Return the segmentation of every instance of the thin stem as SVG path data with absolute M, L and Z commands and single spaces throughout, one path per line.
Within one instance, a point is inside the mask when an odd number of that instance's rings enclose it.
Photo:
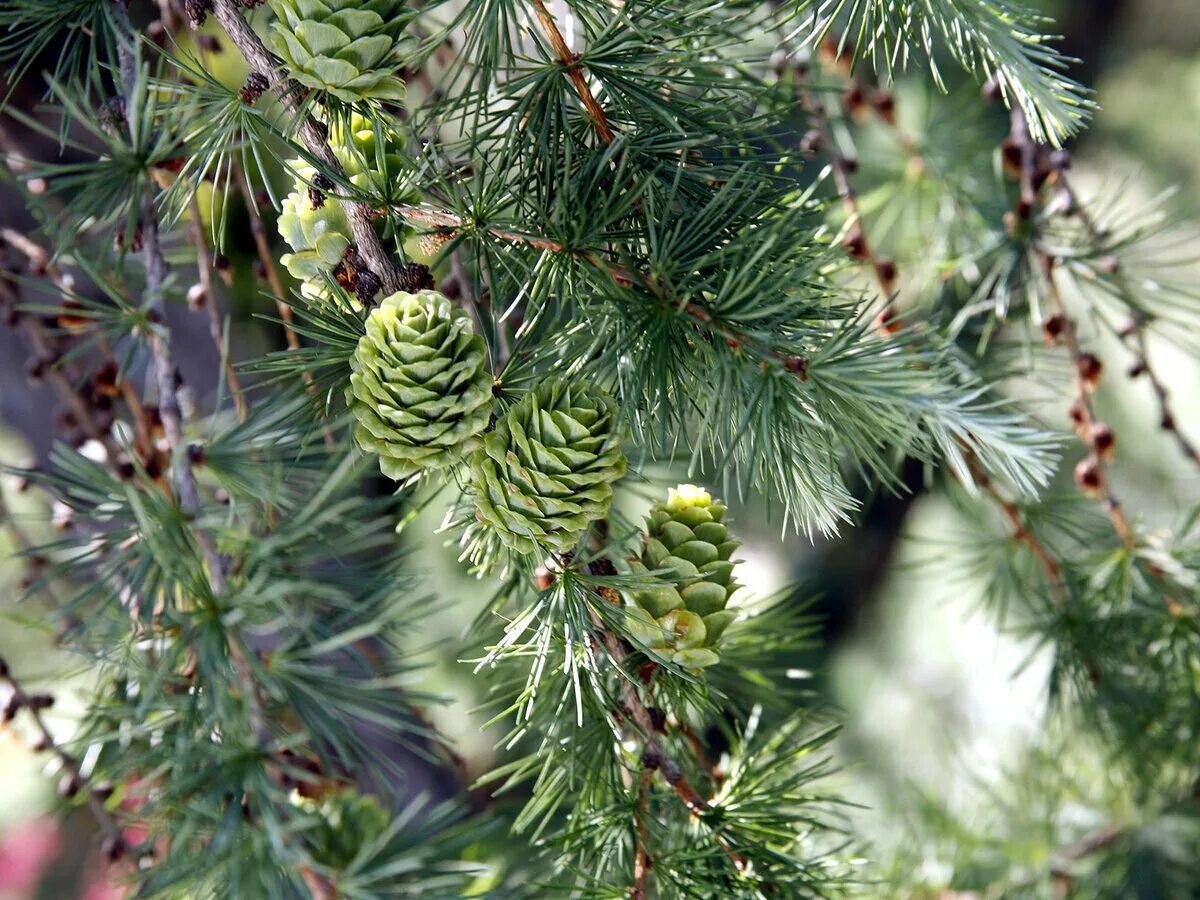
M 203 231 L 199 204 L 194 195 L 190 202 L 190 215 L 189 230 L 197 257 L 198 276 L 208 317 L 210 335 L 224 366 L 228 385 L 241 421 L 245 422 L 248 417 L 249 407 L 228 351 L 228 331 L 220 309 L 212 276 L 212 260 Z
M 608 121 L 603 109 L 593 95 L 579 59 L 579 55 L 573 52 L 567 44 L 553 16 L 549 11 L 542 0 L 530 0 L 542 31 L 549 42 L 560 65 L 564 67 L 564 72 L 572 84 L 597 132 L 606 144 L 615 142 L 616 136 Z
M 690 813 L 701 817 L 707 808 L 707 802 L 687 778 L 681 766 L 668 752 L 658 737 L 653 717 L 641 698 L 635 680 L 622 670 L 628 655 L 628 650 L 620 637 L 604 626 L 598 615 L 591 610 L 591 618 L 597 634 L 614 666 L 622 673 L 622 683 L 619 701 L 621 712 L 636 725 L 643 743 L 643 764 L 646 770 L 658 771 Z M 719 829 L 713 828 L 711 832 L 714 839 L 740 872 L 746 868 L 747 862 L 734 845 Z M 601 602 L 609 602 L 601 595 Z
M 1127 276 L 1118 265 L 1111 277 L 1121 297 L 1134 311 L 1133 317 L 1121 335 L 1128 343 L 1135 356 L 1135 365 L 1130 371 L 1131 377 L 1144 374 L 1152 388 L 1158 408 L 1160 428 L 1171 434 L 1181 453 L 1196 467 L 1200 469 L 1200 451 L 1180 428 L 1169 401 L 1169 391 L 1160 374 L 1150 360 L 1145 318 L 1139 311 Z M 1078 218 L 1093 241 L 1100 242 L 1103 236 L 1101 230 L 1081 202 L 1065 170 L 1061 165 L 1055 172 L 1058 185 L 1068 200 L 1068 207 Z
M 13 694 L 8 703 L 14 711 L 20 709 L 25 711 L 37 730 L 42 747 L 56 756 L 70 784 L 68 794 L 72 795 L 83 792 L 88 809 L 104 833 L 108 844 L 107 853 L 111 861 L 123 855 L 126 845 L 122 828 L 97 794 L 89 785 L 78 761 L 57 742 L 41 711 L 53 700 L 47 695 L 40 695 L 27 692 L 4 659 L 0 657 L 0 679 L 8 684 Z
M 855 166 L 853 160 L 840 152 L 825 104 L 808 89 L 802 89 L 800 93 L 802 105 L 808 113 L 809 123 L 815 136 L 814 149 L 823 152 L 829 162 L 836 190 L 847 213 L 847 233 L 842 245 L 853 260 L 869 266 L 879 288 L 882 300 L 889 305 L 895 292 L 896 269 L 894 262 L 880 258 L 875 252 L 866 231 L 856 189 L 851 179 Z M 843 104 L 842 115 L 848 117 Z
M 1055 314 L 1060 318 L 1060 336 L 1071 358 L 1077 396 L 1072 407 L 1078 433 L 1090 452 L 1083 472 L 1077 474 L 1077 479 L 1086 490 L 1102 497 L 1113 528 L 1121 542 L 1129 549 L 1137 543 L 1135 533 L 1111 487 L 1102 449 L 1097 446 L 1097 440 L 1102 424 L 1096 415 L 1091 396 L 1096 376 L 1091 372 L 1100 365 L 1094 356 L 1083 351 L 1075 322 L 1067 313 L 1055 276 L 1056 258 L 1031 240 L 1040 264 Z M 1011 138 L 1020 154 L 1020 191 L 1017 207 L 1014 211 L 1015 220 L 1033 226 L 1033 214 L 1038 198 L 1035 186 L 1038 147 L 1032 137 L 1026 115 L 1016 106 L 1010 112 Z
M 650 770 L 645 768 L 639 773 L 635 830 L 635 841 L 634 884 L 630 894 L 631 900 L 647 900 L 646 881 L 653 864 L 648 849 L 648 834 L 645 821 L 647 813 L 648 794 L 653 775 Z
M 451 230 L 461 230 L 469 234 L 476 231 L 481 231 L 498 239 L 576 258 L 608 276 L 621 285 L 627 287 L 637 284 L 646 288 L 665 305 L 670 305 L 733 344 L 750 348 L 764 358 L 774 359 L 803 380 L 807 377 L 807 361 L 801 357 L 763 345 L 742 332 L 729 328 L 716 320 L 705 310 L 690 303 L 679 304 L 664 296 L 655 281 L 647 276 L 637 274 L 623 267 L 610 264 L 594 252 L 571 250 L 564 245 L 547 237 L 527 232 L 475 225 L 449 211 L 411 206 L 396 206 L 394 211 L 408 220 Z
M 249 219 L 250 227 L 257 253 L 269 286 L 275 298 L 276 308 L 284 323 L 286 343 L 289 349 L 296 350 L 302 346 L 299 337 L 293 328 L 294 315 L 290 306 L 284 301 L 285 291 L 278 272 L 259 208 L 244 171 L 240 165 L 233 164 L 234 176 L 238 190 L 242 195 Z M 308 380 L 311 381 L 311 373 L 306 373 Z
M 1069 600 L 1060 565 L 1048 549 L 1026 525 L 1020 508 L 1003 496 L 973 454 L 968 454 L 966 458 L 974 480 L 985 493 L 992 499 L 1008 520 L 1013 529 L 1012 539 L 1025 545 L 1032 553 L 1044 571 L 1055 600 L 1061 606 Z

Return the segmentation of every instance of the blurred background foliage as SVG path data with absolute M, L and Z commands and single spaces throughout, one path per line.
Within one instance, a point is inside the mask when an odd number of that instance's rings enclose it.
M 838 778 L 859 830 L 874 843 L 863 854 L 887 862 L 884 876 L 996 891 L 993 871 L 1044 870 L 1051 855 L 1067 853 L 1055 840 L 1064 819 L 1099 828 L 1118 810 L 1136 810 L 1135 788 L 1115 777 L 1068 726 L 1047 735 L 1040 720 L 1052 660 L 1023 629 L 1019 614 L 999 619 L 987 606 L 990 581 L 997 577 L 995 545 L 976 505 L 922 489 L 930 473 L 905 471 L 911 495 L 869 497 L 859 526 L 830 541 L 783 535 L 761 507 L 732 504 L 742 539 L 746 589 L 761 596 L 798 581 L 817 599 L 812 611 L 823 621 L 823 639 L 807 655 L 786 661 L 822 700 L 844 710 L 847 725 L 836 747 L 844 768 Z M 1087 195 L 1110 198 L 1116 211 L 1154 205 L 1181 221 L 1185 236 L 1169 252 L 1186 263 L 1175 278 L 1200 282 L 1200 20 L 1194 0 L 1029 0 L 1057 20 L 1066 52 L 1083 60 L 1076 76 L 1094 89 L 1100 112 L 1073 149 L 1075 178 Z M 902 263 L 898 287 L 902 307 L 937 289 L 943 249 L 929 243 L 971 222 L 960 210 L 945 208 L 936 161 L 977 157 L 977 178 L 991 179 L 1008 122 L 1002 110 L 982 104 L 975 83 L 953 80 L 942 97 L 915 71 L 897 83 L 895 128 L 870 117 L 854 125 L 861 209 L 874 244 Z M 409 647 L 424 664 L 421 687 L 446 699 L 430 713 L 477 775 L 491 768 L 498 730 L 486 731 L 480 684 L 463 660 L 465 628 L 485 607 L 489 586 L 469 578 L 437 530 L 445 511 L 435 498 L 399 536 L 420 562 L 421 587 L 438 599 L 409 633 Z M 1200 480 L 1158 430 L 1147 385 L 1126 379 L 1105 396 L 1102 414 L 1119 434 L 1146 436 L 1123 444 L 1114 472 L 1119 494 L 1152 525 L 1178 524 L 1182 511 L 1200 500 Z M 0 653 L 36 687 L 39 675 L 56 678 L 60 701 L 49 714 L 53 727 L 69 731 L 74 709 L 60 676 L 72 664 L 55 650 L 54 635 L 35 628 L 42 610 L 12 602 L 26 573 L 11 557 L 19 537 L 0 527 Z M 27 381 L 23 354 L 14 336 L 0 328 L 0 463 L 25 464 L 44 459 L 57 426 L 51 393 Z M 39 777 L 44 761 L 0 728 L 0 867 L 21 850 L 18 828 L 55 808 L 53 780 Z M 232 348 L 240 359 L 259 355 L 279 342 L 278 329 L 254 315 L 264 309 L 244 210 L 233 210 L 225 303 L 233 319 Z M 1195 863 L 1200 835 L 1163 826 L 1121 854 L 1132 871 L 1119 876 L 1146 897 L 1175 896 L 1161 873 Z M 1184 353 L 1162 339 L 1154 347 L 1182 423 L 1200 424 L 1200 369 Z M 5 512 L 34 543 L 51 537 L 53 512 L 9 476 L 0 476 Z M 188 383 L 214 392 L 215 353 L 207 340 L 177 341 Z M 1018 388 L 1051 423 L 1065 421 L 1066 393 L 1032 381 Z M 236 53 L 209 52 L 213 74 L 232 85 L 246 74 Z M 1072 868 L 1079 896 L 1101 896 L 1114 875 Z M 180 309 L 171 313 L 178 333 L 204 334 L 204 315 Z M 647 504 L 635 486 L 620 498 L 624 515 L 639 518 Z M 27 228 L 20 205 L 8 198 L 0 215 L 5 225 Z M 987 195 L 986 186 L 964 183 L 962 196 Z M 1071 743 L 1068 779 L 1058 751 Z M 1050 384 L 1068 378 L 1051 367 L 1044 375 Z M 1000 892 L 1020 895 L 1026 885 L 1009 883 Z M 1104 355 L 1122 359 L 1115 337 Z M 0 869 L 0 899 L 12 887 Z M 926 168 L 914 168 L 913 143 Z M 1084 889 L 1094 876 L 1097 894 Z

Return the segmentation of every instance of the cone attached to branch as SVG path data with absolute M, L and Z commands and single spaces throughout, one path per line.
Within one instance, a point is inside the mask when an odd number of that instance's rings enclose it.
M 307 87 L 329 92 L 347 103 L 370 99 L 397 100 L 405 97 L 405 85 L 396 73 L 411 42 L 404 29 L 417 13 L 403 0 L 271 0 L 271 6 L 279 19 L 272 24 L 274 49 L 283 59 L 291 76 Z
M 617 404 L 611 396 L 593 387 L 554 377 L 547 379 L 501 416 L 471 461 L 477 518 L 493 529 L 503 543 L 517 552 L 566 552 L 575 547 L 591 522 L 606 516 L 612 502 L 613 483 L 625 473 L 627 462 L 621 447 L 622 435 L 616 424 Z
M 641 575 L 658 569 L 660 584 L 633 593 L 636 606 L 630 610 L 630 624 L 638 638 L 685 668 L 702 668 L 720 661 L 714 645 L 737 614 L 725 608 L 739 585 L 733 576 L 735 564 L 732 558 L 740 543 L 731 539 L 725 520 L 726 506 L 712 499 L 708 491 L 693 485 L 682 485 L 669 491 L 667 502 L 655 504 L 646 520 L 646 536 L 641 557 L 630 562 L 631 571 Z
M 388 296 L 370 313 L 353 359 L 349 401 L 350 410 L 359 422 L 354 434 L 360 447 L 378 456 L 382 472 L 390 478 L 403 481 L 423 472 L 448 467 L 478 447 L 493 407 L 492 378 L 487 369 L 487 351 L 484 339 L 475 332 L 468 314 L 452 306 L 446 296 L 432 290 L 413 294 L 400 292 Z

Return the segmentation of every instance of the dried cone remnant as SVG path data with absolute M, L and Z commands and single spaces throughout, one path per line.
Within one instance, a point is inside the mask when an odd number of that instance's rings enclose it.
M 629 619 L 643 641 L 681 667 L 697 669 L 716 664 L 720 660 L 715 646 L 737 613 L 726 608 L 730 598 L 739 586 L 733 576 L 735 563 L 732 557 L 741 543 L 731 539 L 724 519 L 726 507 L 712 498 L 708 491 L 693 485 L 682 485 L 669 491 L 667 502 L 654 505 L 646 521 L 647 534 L 641 558 L 629 563 L 635 573 L 666 570 L 660 577 L 662 585 L 634 593 L 635 605 Z
M 493 407 L 492 378 L 487 369 L 487 347 L 464 311 L 454 308 L 444 295 L 431 290 L 413 294 L 401 292 L 388 296 L 369 314 L 353 359 L 348 404 L 358 423 L 354 437 L 361 448 L 378 456 L 381 471 L 390 478 L 403 481 L 426 471 L 449 467 L 477 448 Z
M 405 96 L 405 84 L 396 74 L 408 48 L 415 42 L 405 34 L 405 28 L 417 13 L 403 0 L 272 0 L 271 5 L 279 21 L 272 23 L 274 49 L 286 63 L 289 74 L 307 87 L 329 92 L 348 104 L 369 99 L 398 100 Z
M 623 437 L 617 426 L 617 403 L 611 396 L 591 386 L 551 376 L 500 417 L 471 461 L 477 518 L 492 529 L 506 546 L 518 552 L 567 552 L 576 546 L 591 522 L 604 517 L 611 506 L 614 482 L 625 473 L 627 462 L 621 447 Z

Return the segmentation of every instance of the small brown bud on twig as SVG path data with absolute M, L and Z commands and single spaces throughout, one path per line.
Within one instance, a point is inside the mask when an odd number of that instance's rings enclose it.
M 854 118 L 861 118 L 866 109 L 866 98 L 862 86 L 856 82 L 843 94 L 842 103 L 847 115 Z
M 168 34 L 167 28 L 161 20 L 154 20 L 147 26 L 146 33 L 149 40 L 158 47 L 164 48 L 167 46 Z
M 554 574 L 544 567 L 538 567 L 534 574 L 535 587 L 539 592 L 548 590 L 555 582 L 556 578 Z
M 876 327 L 884 334 L 889 336 L 895 334 L 901 330 L 902 326 L 897 312 L 894 306 L 889 302 L 876 316 L 875 321 Z
M 895 105 L 895 95 L 890 91 L 882 89 L 878 89 L 873 94 L 871 98 L 871 103 L 878 115 L 888 124 L 893 126 L 896 124 Z
M 1088 440 L 1093 450 L 1100 459 L 1107 461 L 1112 457 L 1116 441 L 1115 436 L 1109 427 L 1101 422 L 1094 422 L 1090 428 Z
M 211 0 L 185 0 L 184 7 L 191 28 L 197 29 L 203 26 L 212 7 Z
M 1090 419 L 1086 404 L 1082 400 L 1077 398 L 1072 403 L 1069 408 L 1068 413 L 1076 431 L 1082 435 L 1082 431 Z
M 269 81 L 266 76 L 257 71 L 252 71 L 248 75 L 238 94 L 247 105 L 253 105 L 269 88 Z
M 1091 353 L 1081 353 L 1076 360 L 1077 371 L 1082 384 L 1086 389 L 1093 390 L 1098 386 L 1103 370 L 1103 362 Z
M 1047 318 L 1043 324 L 1043 331 L 1045 340 L 1047 344 L 1055 344 L 1064 334 L 1068 326 L 1066 317 L 1060 314 L 1054 314 Z
M 868 253 L 865 234 L 860 227 L 856 225 L 849 233 L 844 240 L 842 245 L 852 259 L 861 261 L 867 257 Z
M 422 290 L 432 290 L 435 286 L 431 271 L 428 266 L 420 263 L 408 263 L 399 267 L 398 272 L 398 279 L 401 290 L 409 292 L 416 292 Z
M 823 133 L 817 129 L 809 129 L 802 137 L 799 145 L 802 154 L 808 157 L 814 156 L 820 153 L 823 149 L 825 145 L 825 139 Z
M 228 286 L 232 284 L 233 277 L 232 264 L 228 257 L 221 253 L 217 253 L 214 257 L 213 262 L 214 269 L 221 278 L 224 283 Z
M 127 851 L 127 847 L 123 838 L 119 836 L 111 836 L 106 838 L 102 845 L 102 852 L 104 856 L 110 863 L 114 863 L 123 858 Z
M 1020 178 L 1022 171 L 1022 148 L 1016 140 L 1010 137 L 1001 144 L 1001 156 L 1005 175 L 1013 179 Z
M 66 798 L 74 798 L 78 793 L 82 786 L 82 782 L 80 776 L 76 773 L 72 772 L 64 775 L 60 781 L 58 787 L 58 792 L 61 797 Z
M 1074 472 L 1075 480 L 1081 489 L 1090 496 L 1095 497 L 1101 493 L 1104 481 L 1102 468 L 1096 458 L 1090 456 L 1077 463 Z

